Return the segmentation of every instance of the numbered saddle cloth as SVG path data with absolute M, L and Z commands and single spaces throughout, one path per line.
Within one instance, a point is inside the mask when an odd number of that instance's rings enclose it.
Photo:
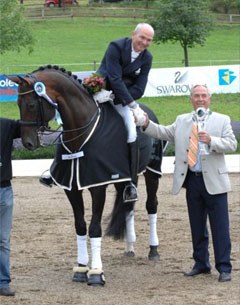
M 127 140 L 127 133 L 122 118 L 108 102 L 101 106 L 101 113 L 99 121 L 91 136 L 85 144 L 76 152 L 70 152 L 63 143 L 59 144 L 57 148 L 57 152 L 53 163 L 50 169 L 51 175 L 57 185 L 67 190 L 71 190 L 74 182 L 79 190 L 91 187 L 95 187 L 101 185 L 131 180 L 130 175 L 129 160 Z M 159 154 L 159 147 L 153 139 L 138 131 L 140 152 L 139 173 L 143 171 L 148 164 L 153 170 L 161 175 L 161 165 L 159 156 L 154 156 L 154 150 Z

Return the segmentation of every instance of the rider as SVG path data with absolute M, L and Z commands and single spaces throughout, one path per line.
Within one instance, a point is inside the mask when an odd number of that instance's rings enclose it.
M 136 101 L 143 96 L 152 62 L 152 56 L 147 49 L 150 45 L 153 39 L 154 33 L 152 26 L 146 23 L 139 23 L 136 27 L 131 36 L 131 38 L 123 38 L 110 42 L 97 73 L 104 77 L 106 81 L 106 89 L 112 90 L 115 97 L 113 102 L 116 109 L 123 119 L 128 132 L 127 142 L 129 147 L 130 166 L 131 174 L 131 182 L 126 185 L 124 192 L 124 202 L 128 202 L 138 200 L 137 189 L 136 190 L 139 156 L 136 127 L 132 111 L 133 111 L 140 121 L 142 117 L 145 121 L 144 113 L 141 109 Z
M 131 178 L 131 182 L 126 185 L 124 192 L 124 202 L 134 201 L 138 200 L 137 189 L 136 190 L 139 156 L 139 152 L 137 138 L 136 126 L 134 120 L 133 111 L 138 120 L 145 120 L 144 112 L 141 109 L 136 101 L 143 96 L 146 86 L 150 69 L 152 64 L 152 56 L 147 49 L 150 45 L 153 39 L 154 33 L 152 26 L 146 23 L 139 23 L 136 27 L 131 36 L 131 38 L 127 37 L 110 42 L 97 73 L 104 77 L 106 81 L 106 89 L 109 90 L 109 100 L 111 100 L 110 95 L 112 91 L 115 97 L 113 102 L 116 109 L 122 117 L 128 132 L 128 137 L 127 141 L 129 148 Z M 50 187 L 53 182 L 51 178 L 41 177 L 40 182 Z M 105 102 L 104 97 L 102 101 L 99 95 L 99 102 Z

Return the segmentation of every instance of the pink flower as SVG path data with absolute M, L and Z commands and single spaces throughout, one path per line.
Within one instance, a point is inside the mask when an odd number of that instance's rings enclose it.
M 96 74 L 93 74 L 92 76 L 84 78 L 83 81 L 83 86 L 92 94 L 93 94 L 100 91 L 100 90 L 104 88 L 105 80 L 100 76 Z

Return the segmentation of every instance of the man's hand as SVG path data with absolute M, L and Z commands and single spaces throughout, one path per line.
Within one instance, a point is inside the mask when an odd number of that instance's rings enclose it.
M 134 107 L 135 108 L 131 107 L 131 110 L 133 113 L 136 125 L 137 126 L 144 126 L 146 121 L 146 117 L 145 113 L 136 102 L 136 106 Z
M 201 132 L 198 132 L 198 135 L 199 141 L 204 143 L 210 145 L 211 141 L 211 137 L 210 136 L 207 132 L 203 131 L 199 131 Z
M 99 103 L 109 102 L 113 102 L 115 96 L 114 95 L 112 92 L 113 91 L 104 90 L 106 89 L 101 89 L 101 90 L 93 95 L 94 100 Z

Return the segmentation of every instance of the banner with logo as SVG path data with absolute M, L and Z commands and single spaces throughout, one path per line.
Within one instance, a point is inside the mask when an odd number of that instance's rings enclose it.
M 18 85 L 11 81 L 12 80 L 7 79 L 5 75 L 0 75 L 0 102 L 13 102 L 17 101 L 18 95 Z M 91 75 L 95 71 L 83 71 L 79 72 L 73 72 L 74 75 L 77 75 L 78 79 L 82 79 Z M 19 74 L 22 76 L 24 76 L 24 74 Z
M 147 86 L 144 95 L 147 97 L 179 95 L 189 95 L 192 86 L 196 84 L 204 84 L 208 86 L 212 93 L 235 93 L 240 92 L 240 65 L 228 65 L 226 66 L 213 66 L 193 67 L 173 68 L 151 69 L 148 80 Z
M 7 79 L 4 75 L 0 75 L 0 102 L 3 102 L 16 101 L 18 96 L 18 88 L 17 84 L 13 83 L 11 80 Z
M 192 86 L 196 84 L 206 84 L 210 89 L 212 93 L 236 93 L 240 92 L 240 65 L 228 65 L 226 66 L 214 66 L 192 67 L 171 68 L 151 69 L 149 74 L 148 81 L 144 96 L 148 97 L 167 96 L 189 95 Z M 18 96 L 17 85 L 11 81 L 7 79 L 4 75 L 0 75 L 0 102 L 16 101 Z M 95 71 L 85 71 L 81 72 L 72 72 L 75 74 L 81 79 L 92 74 Z

